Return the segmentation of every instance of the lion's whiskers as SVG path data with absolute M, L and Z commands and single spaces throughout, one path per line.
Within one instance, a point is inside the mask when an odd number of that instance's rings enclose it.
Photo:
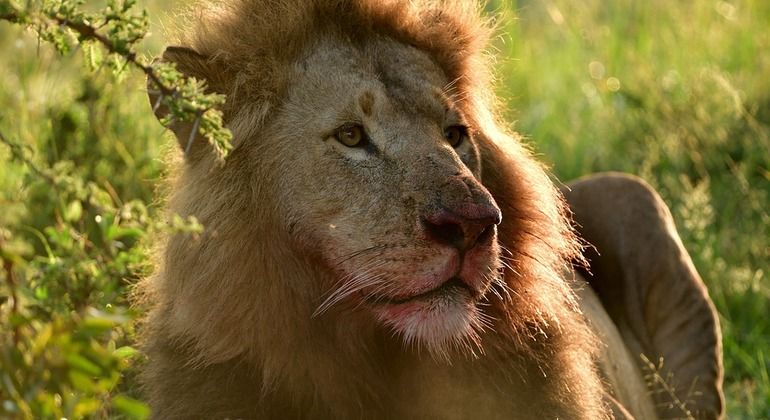
M 372 252 L 387 248 L 389 244 L 379 244 L 370 247 L 358 250 L 342 256 L 334 260 L 334 268 L 338 268 L 342 264 L 354 258 L 357 258 Z
M 359 270 L 348 274 L 338 279 L 330 288 L 329 295 L 314 312 L 312 317 L 315 317 L 325 312 L 331 307 L 351 294 L 368 286 L 364 285 L 356 290 L 349 290 L 357 285 L 369 279 L 360 277 L 373 268 L 380 254 L 376 254 L 362 264 Z M 363 256 L 367 256 L 372 252 L 387 248 L 389 244 L 380 244 L 355 251 L 337 258 L 334 262 L 333 269 L 337 269 L 344 263 L 356 258 Z
M 372 272 L 386 263 L 384 261 L 372 259 L 363 264 L 362 269 L 343 277 L 335 284 L 341 284 L 341 286 L 332 292 L 319 306 L 312 315 L 314 317 L 321 315 L 330 308 L 351 295 L 369 287 L 377 286 L 380 282 L 379 278 L 371 276 Z
M 483 310 L 490 304 L 485 300 L 475 302 L 467 313 L 453 312 L 453 316 L 443 321 L 455 325 L 441 327 L 424 323 L 418 320 L 402 319 L 403 324 L 390 324 L 391 332 L 400 338 L 406 348 L 412 349 L 418 353 L 425 349 L 430 353 L 431 357 L 451 363 L 452 355 L 461 354 L 470 355 L 475 358 L 484 353 L 481 338 L 483 332 L 494 328 L 495 318 Z M 364 291 L 362 298 L 358 300 L 353 310 L 357 309 L 365 302 L 378 302 L 389 296 L 396 296 L 401 290 L 392 274 L 377 272 L 387 263 L 381 259 L 382 253 L 376 252 L 388 247 L 384 245 L 376 245 L 338 258 L 335 262 L 336 267 L 355 259 L 365 257 L 356 270 L 337 280 L 326 298 L 313 313 L 313 317 L 321 315 L 336 305 L 355 294 Z M 512 289 L 504 282 L 503 270 L 508 269 L 515 272 L 511 263 L 513 259 L 510 251 L 501 246 L 501 255 L 498 263 L 490 267 L 482 274 L 486 283 L 490 284 L 489 290 L 500 300 L 510 301 Z M 446 335 L 445 327 L 456 332 Z

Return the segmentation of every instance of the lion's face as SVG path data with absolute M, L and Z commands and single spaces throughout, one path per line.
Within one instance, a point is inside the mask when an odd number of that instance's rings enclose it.
M 380 40 L 358 49 L 337 42 L 322 43 L 295 66 L 291 86 L 281 107 L 253 148 L 261 163 L 277 166 L 269 171 L 285 174 L 273 187 L 281 197 L 278 213 L 296 251 L 316 258 L 337 283 L 308 286 L 318 290 L 316 316 L 332 308 L 347 311 L 366 311 L 381 323 L 399 333 L 408 342 L 416 341 L 441 354 L 450 346 L 472 341 L 485 321 L 480 308 L 498 276 L 500 267 L 496 228 L 502 217 L 494 199 L 480 181 L 481 163 L 473 132 L 452 92 L 452 84 L 424 53 L 389 40 Z M 280 160 L 265 159 L 265 152 L 281 156 Z

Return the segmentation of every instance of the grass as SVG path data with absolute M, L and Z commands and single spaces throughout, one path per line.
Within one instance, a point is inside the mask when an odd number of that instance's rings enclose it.
M 505 4 L 504 34 L 498 41 L 501 97 L 507 98 L 507 118 L 526 136 L 560 179 L 567 180 L 591 172 L 617 170 L 638 174 L 655 186 L 670 206 L 685 243 L 707 285 L 719 311 L 724 337 L 725 381 L 729 418 L 770 418 L 770 320 L 770 170 L 770 54 L 770 3 L 761 0 L 669 2 L 658 0 L 583 1 L 545 0 Z
M 686 245 L 706 283 L 718 309 L 724 335 L 725 386 L 729 418 L 770 418 L 770 148 L 770 2 L 759 0 L 669 2 L 662 0 L 635 1 L 499 0 L 487 6 L 501 14 L 501 35 L 496 41 L 500 81 L 499 94 L 507 100 L 506 115 L 562 181 L 596 171 L 617 170 L 639 174 L 657 188 L 671 208 Z M 120 197 L 153 203 L 154 189 L 163 172 L 162 150 L 171 143 L 154 120 L 144 95 L 142 80 L 134 75 L 120 85 L 110 76 L 88 77 L 78 58 L 61 58 L 4 22 L 0 25 L 0 131 L 34 150 L 41 161 L 72 160 L 81 175 L 115 190 Z M 51 209 L 27 205 L 46 201 L 24 187 L 28 173 L 7 159 L 8 149 L 0 145 L 0 239 L 3 227 L 21 224 L 35 228 L 51 223 Z M 161 19 L 153 19 L 155 33 L 146 48 L 159 52 Z M 154 2 L 150 11 L 169 10 L 162 2 Z

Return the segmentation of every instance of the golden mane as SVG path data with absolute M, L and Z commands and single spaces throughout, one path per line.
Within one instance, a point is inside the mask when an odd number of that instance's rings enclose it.
M 194 49 L 210 61 L 209 69 L 188 69 L 193 73 L 207 79 L 212 89 L 230 95 L 224 110 L 230 120 L 247 118 L 251 130 L 256 130 L 279 101 L 288 84 L 287 71 L 307 49 L 325 37 L 335 37 L 354 43 L 385 36 L 427 52 L 439 65 L 460 92 L 487 93 L 490 66 L 484 52 L 493 29 L 490 20 L 482 17 L 474 1 L 454 0 L 436 1 L 358 0 L 238 0 L 229 2 L 206 1 L 194 3 L 176 22 L 184 22 L 176 31 L 178 44 Z

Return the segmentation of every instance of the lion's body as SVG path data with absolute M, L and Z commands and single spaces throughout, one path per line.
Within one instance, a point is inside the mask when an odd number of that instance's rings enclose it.
M 617 324 L 616 312 L 604 310 L 612 286 L 596 289 L 603 302 L 572 292 L 584 283 L 563 274 L 570 264 L 582 261 L 580 243 L 569 223 L 563 199 L 543 169 L 518 140 L 498 128 L 485 75 L 488 68 L 481 51 L 489 28 L 471 2 L 457 1 L 239 0 L 196 10 L 198 32 L 181 41 L 191 48 L 168 49 L 165 57 L 189 75 L 206 79 L 212 90 L 229 94 L 224 115 L 235 136 L 235 149 L 223 165 L 200 138 L 176 168 L 169 205 L 171 212 L 198 217 L 207 230 L 199 237 L 177 233 L 164 244 L 156 274 L 144 282 L 140 291 L 151 310 L 142 330 L 149 361 L 143 376 L 156 418 L 603 418 L 615 413 L 646 414 L 651 408 L 650 398 L 638 392 L 641 376 L 634 352 L 662 355 L 646 335 L 638 338 L 645 345 L 626 347 L 627 337 L 640 331 Z M 716 388 L 716 404 L 695 408 L 713 416 L 721 412 L 717 376 L 706 377 Z M 621 290 L 637 287 L 619 272 Z M 623 204 L 630 207 L 650 205 L 649 197 Z M 581 216 L 580 198 L 591 200 L 592 188 L 575 199 Z M 174 127 L 184 144 L 190 128 Z M 685 379 L 699 378 L 697 365 Z M 680 281 L 700 285 L 696 277 Z M 633 320 L 650 318 L 635 312 Z

